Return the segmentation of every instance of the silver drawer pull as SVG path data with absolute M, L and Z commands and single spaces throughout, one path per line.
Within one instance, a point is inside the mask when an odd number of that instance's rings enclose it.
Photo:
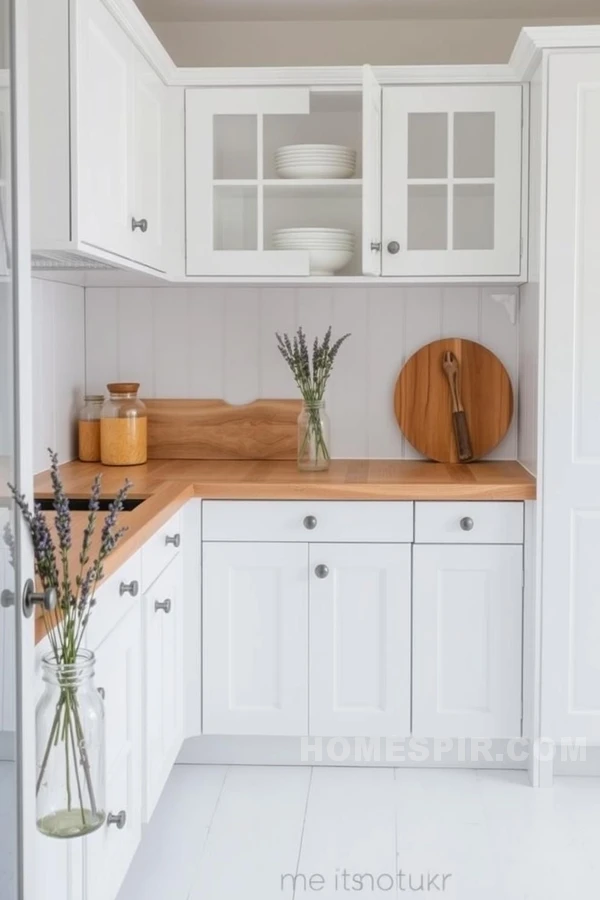
M 131 227 L 132 231 L 139 229 L 143 233 L 147 232 L 148 227 L 148 223 L 147 219 L 143 218 L 137 221 L 133 216 L 131 222 Z
M 128 583 L 121 582 L 119 590 L 120 597 L 127 593 L 129 593 L 133 597 L 137 597 L 139 590 L 139 586 L 138 581 L 134 580 Z
M 181 538 L 178 532 L 176 535 L 170 536 L 165 536 L 165 545 L 172 545 L 176 548 L 180 548 Z
M 172 603 L 171 599 L 168 598 L 161 602 L 159 601 L 155 601 L 154 607 L 156 612 L 161 611 L 165 612 L 165 614 L 171 613 Z
M 464 531 L 468 532 L 474 529 L 474 522 L 472 518 L 468 517 L 463 517 L 460 521 L 460 528 Z
M 105 689 L 102 687 L 98 687 L 97 690 L 97 692 L 104 702 L 106 694 L 105 693 Z
M 304 527 L 309 530 L 314 530 L 317 526 L 317 520 L 315 516 L 309 515 L 304 518 L 303 523 Z
M 329 576 L 329 569 L 327 565 L 321 564 L 316 566 L 315 571 L 316 578 L 323 579 Z
M 106 821 L 108 826 L 115 825 L 120 831 L 126 826 L 127 815 L 125 810 L 121 810 L 118 814 L 108 813 Z

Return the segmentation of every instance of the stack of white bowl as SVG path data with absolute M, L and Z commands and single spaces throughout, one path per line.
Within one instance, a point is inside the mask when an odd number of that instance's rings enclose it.
M 330 144 L 298 144 L 281 147 L 275 152 L 275 160 L 277 175 L 282 178 L 350 178 L 354 175 L 356 167 L 356 152 L 348 147 Z
M 304 227 L 277 229 L 273 235 L 273 245 L 276 250 L 301 250 L 309 252 L 310 268 L 310 275 L 330 276 L 348 265 L 354 255 L 355 238 L 352 232 L 344 229 L 334 228 Z

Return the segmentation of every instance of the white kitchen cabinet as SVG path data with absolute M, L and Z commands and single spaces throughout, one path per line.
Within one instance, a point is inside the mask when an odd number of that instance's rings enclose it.
M 96 649 L 96 685 L 105 695 L 106 770 L 106 793 L 107 815 L 122 816 L 119 824 L 106 822 L 100 830 L 84 839 L 84 900 L 114 900 L 141 839 L 142 821 L 142 768 L 141 735 L 142 715 L 141 608 L 138 602 Z
M 30 60 L 32 243 L 35 265 L 74 265 L 115 264 L 164 271 L 163 246 L 164 211 L 162 181 L 166 164 L 163 153 L 164 117 L 169 91 L 151 65 L 146 61 L 118 19 L 102 0 L 32 0 Z
M 260 543 L 204 543 L 203 548 L 203 733 L 208 734 L 272 735 L 305 735 L 308 727 L 308 551 L 307 544 Z
M 523 583 L 523 552 L 521 546 L 513 545 L 415 545 L 413 551 L 413 734 L 419 737 L 463 737 L 508 738 L 521 736 L 521 702 Z
M 142 600 L 143 614 L 144 672 L 143 761 L 144 778 L 143 821 L 149 821 L 180 749 L 183 739 L 183 609 L 184 595 L 182 561 L 180 554 L 167 567 L 152 585 L 146 590 Z
M 410 734 L 411 670 L 411 545 L 379 544 L 317 544 L 310 547 L 310 638 L 309 645 L 310 709 L 309 734 L 325 736 L 398 736 Z
M 484 278 L 507 276 L 520 277 L 523 271 L 521 247 L 522 187 L 522 87 L 518 85 L 454 85 L 422 86 L 392 86 L 383 88 L 382 271 L 383 276 L 480 276 Z

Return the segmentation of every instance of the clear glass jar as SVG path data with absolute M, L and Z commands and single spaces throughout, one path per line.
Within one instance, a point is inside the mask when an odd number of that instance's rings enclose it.
M 101 461 L 103 465 L 127 466 L 147 463 L 147 411 L 145 405 L 138 397 L 139 383 L 111 383 L 107 385 L 109 395 L 102 408 L 101 433 Z
M 95 657 L 91 651 L 79 650 L 74 664 L 57 663 L 53 652 L 42 657 L 42 674 L 45 688 L 36 708 L 36 816 L 38 829 L 46 835 L 59 838 L 72 838 L 86 835 L 98 829 L 105 822 L 105 746 L 103 701 L 94 684 Z
M 308 401 L 304 400 L 302 409 L 298 419 L 298 454 L 297 459 L 299 471 L 319 471 L 328 470 L 330 463 L 329 445 L 330 437 L 330 421 L 325 409 L 325 401 Z
M 100 436 L 102 407 L 104 402 L 104 395 L 86 395 L 84 405 L 79 412 L 78 419 L 78 437 L 79 459 L 85 462 L 96 462 L 101 460 Z

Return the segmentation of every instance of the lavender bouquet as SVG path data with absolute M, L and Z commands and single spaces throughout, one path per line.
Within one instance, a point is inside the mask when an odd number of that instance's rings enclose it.
M 330 325 L 322 341 L 315 337 L 310 354 L 305 333 L 301 326 L 291 340 L 288 334 L 276 334 L 278 349 L 289 367 L 300 390 L 304 403 L 304 407 L 299 419 L 298 428 L 298 465 L 301 470 L 322 470 L 328 467 L 330 459 L 328 444 L 328 420 L 324 412 L 324 396 L 327 383 L 332 371 L 334 362 L 341 346 L 351 334 L 346 334 L 332 343 L 332 329 Z
M 104 823 L 104 772 L 103 705 L 93 685 L 94 656 L 85 647 L 84 638 L 92 610 L 96 604 L 95 591 L 103 575 L 104 562 L 124 535 L 126 528 L 116 526 L 131 485 L 127 480 L 117 494 L 102 524 L 97 552 L 92 560 L 92 546 L 98 523 L 101 476 L 94 478 L 88 508 L 88 516 L 79 553 L 73 567 L 72 523 L 69 505 L 59 473 L 57 454 L 49 450 L 50 457 L 56 543 L 44 512 L 37 502 L 32 511 L 24 496 L 9 484 L 10 490 L 28 528 L 32 541 L 36 574 L 44 592 L 55 592 L 56 604 L 52 609 L 43 609 L 43 620 L 51 651 L 41 661 L 46 688 L 36 711 L 37 769 L 36 787 L 38 828 L 48 835 L 60 837 L 80 836 L 95 830 Z M 11 546 L 12 537 L 5 532 L 5 541 Z

